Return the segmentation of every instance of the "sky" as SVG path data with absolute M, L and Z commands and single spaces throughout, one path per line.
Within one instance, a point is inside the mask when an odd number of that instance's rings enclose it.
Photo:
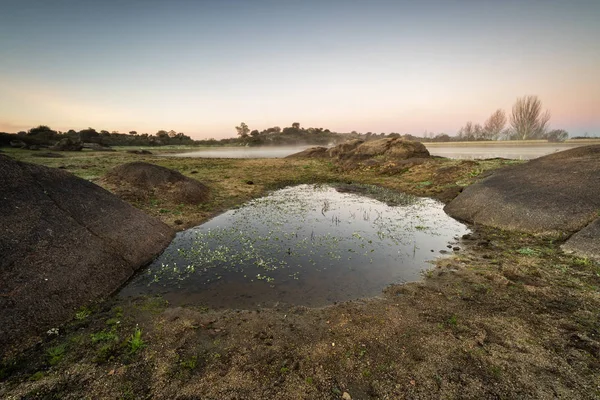
M 340 132 L 394 132 L 421 135 L 426 132 L 455 134 L 466 121 L 483 123 L 498 107 L 509 112 L 518 96 L 537 95 L 552 114 L 551 127 L 565 129 L 572 135 L 600 135 L 600 0 L 441 0 L 437 1 L 269 0 L 170 0 L 96 0 L 0 0 L 0 131 L 15 132 L 43 124 L 58 130 L 93 128 L 99 130 L 154 133 L 161 129 L 183 132 L 196 139 L 235 137 L 235 126 L 245 121 L 252 130 L 301 122 L 302 127 L 321 127 Z

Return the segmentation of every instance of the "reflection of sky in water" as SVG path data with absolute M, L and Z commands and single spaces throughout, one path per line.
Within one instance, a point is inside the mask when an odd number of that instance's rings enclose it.
M 566 144 L 526 145 L 527 144 L 517 145 L 503 145 L 498 143 L 489 145 L 444 145 L 424 143 L 431 155 L 457 159 L 478 159 L 501 158 L 520 160 L 529 160 L 560 151 L 562 151 L 581 146 L 581 144 Z
M 229 211 L 198 227 L 179 233 L 167 250 L 143 273 L 123 290 L 122 295 L 161 293 L 174 304 L 189 303 L 240 308 L 278 303 L 318 305 L 378 294 L 388 283 L 418 280 L 421 272 L 455 237 L 466 233 L 466 227 L 443 213 L 441 202 L 394 194 L 394 201 L 403 205 L 391 206 L 371 198 L 349 193 L 340 193 L 330 186 L 302 185 L 283 189 L 263 198 L 252 201 L 238 209 Z

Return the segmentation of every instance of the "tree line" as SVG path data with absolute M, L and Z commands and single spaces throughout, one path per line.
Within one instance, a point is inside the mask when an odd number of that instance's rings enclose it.
M 543 111 L 542 102 L 537 96 L 525 96 L 517 99 L 508 118 L 504 110 L 498 109 L 484 122 L 483 126 L 478 123 L 474 124 L 470 121 L 460 128 L 456 136 L 459 141 L 493 140 L 547 140 L 553 142 L 561 142 L 569 138 L 569 133 L 562 129 L 549 130 L 549 122 L 552 114 L 547 110 Z M 507 128 L 507 121 L 510 123 Z
M 349 139 L 359 139 L 368 140 L 399 137 L 409 140 L 427 142 L 476 141 L 491 140 L 530 140 L 539 139 L 558 142 L 568 139 L 569 135 L 564 129 L 549 129 L 550 111 L 544 111 L 540 99 L 536 96 L 524 96 L 516 100 L 508 117 L 503 109 L 495 110 L 483 124 L 468 122 L 458 130 L 457 134 L 453 136 L 443 133 L 426 132 L 420 137 L 408 133 L 402 134 L 395 132 L 387 133 L 359 132 L 339 133 L 320 127 L 303 128 L 299 122 L 294 122 L 288 127 L 273 126 L 262 130 L 252 129 L 244 122 L 235 127 L 236 137 L 217 140 L 213 138 L 198 140 L 194 140 L 182 132 L 160 130 L 154 134 L 133 132 L 123 133 L 115 131 L 109 132 L 105 130 L 97 131 L 91 127 L 80 131 L 70 130 L 64 132 L 53 130 L 48 126 L 42 125 L 14 134 L 0 132 L 0 146 L 7 146 L 16 141 L 31 145 L 51 145 L 65 138 L 84 143 L 95 143 L 105 146 L 150 146 L 173 145 L 195 145 L 212 146 L 235 145 L 253 146 L 266 145 L 276 146 L 305 144 L 326 145 L 336 144 Z

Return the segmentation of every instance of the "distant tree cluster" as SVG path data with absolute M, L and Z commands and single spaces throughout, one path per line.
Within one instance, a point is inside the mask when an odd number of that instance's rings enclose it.
M 426 132 L 421 136 L 416 136 L 409 133 L 401 134 L 396 132 L 386 133 L 367 132 L 363 134 L 355 131 L 340 133 L 319 127 L 303 128 L 299 122 L 294 122 L 288 127 L 273 126 L 262 130 L 252 129 L 244 121 L 235 127 L 236 137 L 217 140 L 213 138 L 200 140 L 193 140 L 182 132 L 159 130 L 155 134 L 139 133 L 134 130 L 124 133 L 102 130 L 98 132 L 92 127 L 78 131 L 72 129 L 65 132 L 56 131 L 45 125 L 41 125 L 15 134 L 0 132 L 0 146 L 8 146 L 15 142 L 24 143 L 29 146 L 43 146 L 51 145 L 65 138 L 85 143 L 94 143 L 106 146 L 150 146 L 173 145 L 197 145 L 210 146 L 237 145 L 250 146 L 269 145 L 274 146 L 308 144 L 328 146 L 352 139 L 372 140 L 384 138 L 401 138 L 414 141 L 427 142 L 476 141 L 485 140 L 520 140 L 543 139 L 554 142 L 561 142 L 569 138 L 569 133 L 561 129 L 549 130 L 550 113 L 543 110 L 542 104 L 537 96 L 524 96 L 516 100 L 509 118 L 504 110 L 497 108 L 482 125 L 469 121 L 453 136 L 443 133 Z
M 542 112 L 542 104 L 540 100 L 537 96 L 526 96 L 518 98 L 512 108 L 509 123 L 510 127 L 506 127 L 507 119 L 505 111 L 501 109 L 496 110 L 486 121 L 483 126 L 479 124 L 474 124 L 470 121 L 460 128 L 457 134 L 457 139 L 464 141 L 493 140 L 541 140 L 539 139 L 555 142 L 561 142 L 569 138 L 569 133 L 561 129 L 549 130 L 549 123 L 551 116 L 548 110 Z
M 278 126 L 271 127 L 260 131 L 255 129 L 251 131 L 246 123 L 242 122 L 240 125 L 235 127 L 239 139 L 243 144 L 251 146 L 266 145 L 291 145 L 306 144 L 325 145 L 345 140 L 348 138 L 348 134 L 337 133 L 323 128 L 302 128 L 299 122 L 293 122 L 290 127 L 281 128 Z
M 172 130 L 168 132 L 161 130 L 154 134 L 143 133 L 138 135 L 137 131 L 130 131 L 129 134 L 121 133 L 116 131 L 110 132 L 103 130 L 99 132 L 95 129 L 90 127 L 79 131 L 71 130 L 63 132 L 54 130 L 44 124 L 30 129 L 28 132 L 23 131 L 13 134 L 3 133 L 1 136 L 0 145 L 8 145 L 12 142 L 22 142 L 28 145 L 35 145 L 40 146 L 51 145 L 65 138 L 84 143 L 94 143 L 106 146 L 146 146 L 194 144 L 194 140 L 182 133 L 178 133 Z

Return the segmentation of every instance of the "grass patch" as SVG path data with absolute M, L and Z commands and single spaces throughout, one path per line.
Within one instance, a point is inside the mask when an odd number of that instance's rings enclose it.
M 140 350 L 146 346 L 146 345 L 142 338 L 142 331 L 137 325 L 134 331 L 134 332 L 130 337 L 129 342 L 128 340 L 129 350 L 130 354 L 135 354 Z
M 61 362 L 66 352 L 66 344 L 63 344 L 49 348 L 46 352 L 48 363 L 52 366 L 56 365 Z

